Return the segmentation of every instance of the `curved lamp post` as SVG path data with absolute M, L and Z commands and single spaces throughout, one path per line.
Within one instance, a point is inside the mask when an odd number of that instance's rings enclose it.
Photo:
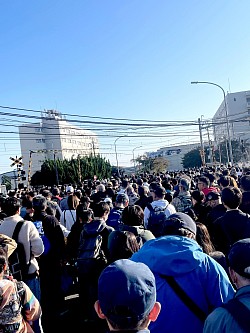
M 119 167 L 118 159 L 117 150 L 116 143 L 119 139 L 128 136 L 126 135 L 122 135 L 124 136 L 120 136 L 116 138 L 114 142 L 115 150 L 116 158 L 117 168 L 117 172 L 118 176 L 120 176 Z
M 136 169 L 135 160 L 134 153 L 135 149 L 141 148 L 143 146 L 137 146 L 139 147 L 135 147 L 132 151 L 133 155 L 134 167 L 134 173 L 136 173 Z
M 224 99 L 224 104 L 226 116 L 227 135 L 228 136 L 229 152 L 230 162 L 231 166 L 233 165 L 233 161 L 232 146 L 231 142 L 229 126 L 228 113 L 228 109 L 226 101 L 226 96 L 225 91 L 221 86 L 217 84 L 212 82 L 202 81 L 192 81 L 191 84 L 208 84 L 216 86 L 222 90 Z

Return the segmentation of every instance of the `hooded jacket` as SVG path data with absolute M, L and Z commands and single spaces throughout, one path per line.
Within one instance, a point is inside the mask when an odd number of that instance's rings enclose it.
M 196 241 L 182 236 L 164 236 L 147 241 L 140 250 L 131 257 L 133 261 L 145 263 L 151 269 L 155 276 L 157 289 L 157 299 L 161 304 L 162 308 L 157 321 L 151 323 L 149 328 L 151 333 L 155 333 L 159 332 L 164 333 L 180 333 L 188 331 L 197 333 L 202 332 L 204 323 L 188 308 L 167 283 L 163 276 L 173 276 L 177 282 L 181 287 L 204 312 L 208 314 L 214 309 L 230 299 L 234 296 L 234 290 L 224 269 L 213 259 L 203 252 L 201 248 Z

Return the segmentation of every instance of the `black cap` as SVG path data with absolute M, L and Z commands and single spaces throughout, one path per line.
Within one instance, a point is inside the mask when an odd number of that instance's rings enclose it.
M 249 279 L 250 279 L 250 238 L 246 238 L 238 241 L 232 245 L 228 256 L 229 266 L 236 272 L 240 275 Z

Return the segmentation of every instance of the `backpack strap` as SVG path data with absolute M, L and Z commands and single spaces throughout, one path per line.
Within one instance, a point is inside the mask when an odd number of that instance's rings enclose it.
M 219 306 L 227 310 L 241 328 L 243 331 L 248 332 L 249 332 L 250 322 L 250 309 L 246 306 L 240 301 L 236 298 L 233 298 L 226 303 Z
M 161 275 L 162 278 L 166 280 L 169 285 L 175 292 L 187 307 L 203 322 L 204 322 L 207 317 L 207 315 L 186 293 L 180 286 L 176 281 L 173 276 L 165 276 Z
M 12 237 L 17 243 L 18 241 L 18 236 L 21 228 L 24 222 L 24 220 L 20 221 L 16 224 Z

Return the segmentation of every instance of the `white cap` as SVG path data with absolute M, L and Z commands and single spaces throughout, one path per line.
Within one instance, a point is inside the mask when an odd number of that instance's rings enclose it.
M 66 192 L 74 193 L 72 192 L 74 192 L 74 188 L 71 186 L 67 186 L 66 188 Z

